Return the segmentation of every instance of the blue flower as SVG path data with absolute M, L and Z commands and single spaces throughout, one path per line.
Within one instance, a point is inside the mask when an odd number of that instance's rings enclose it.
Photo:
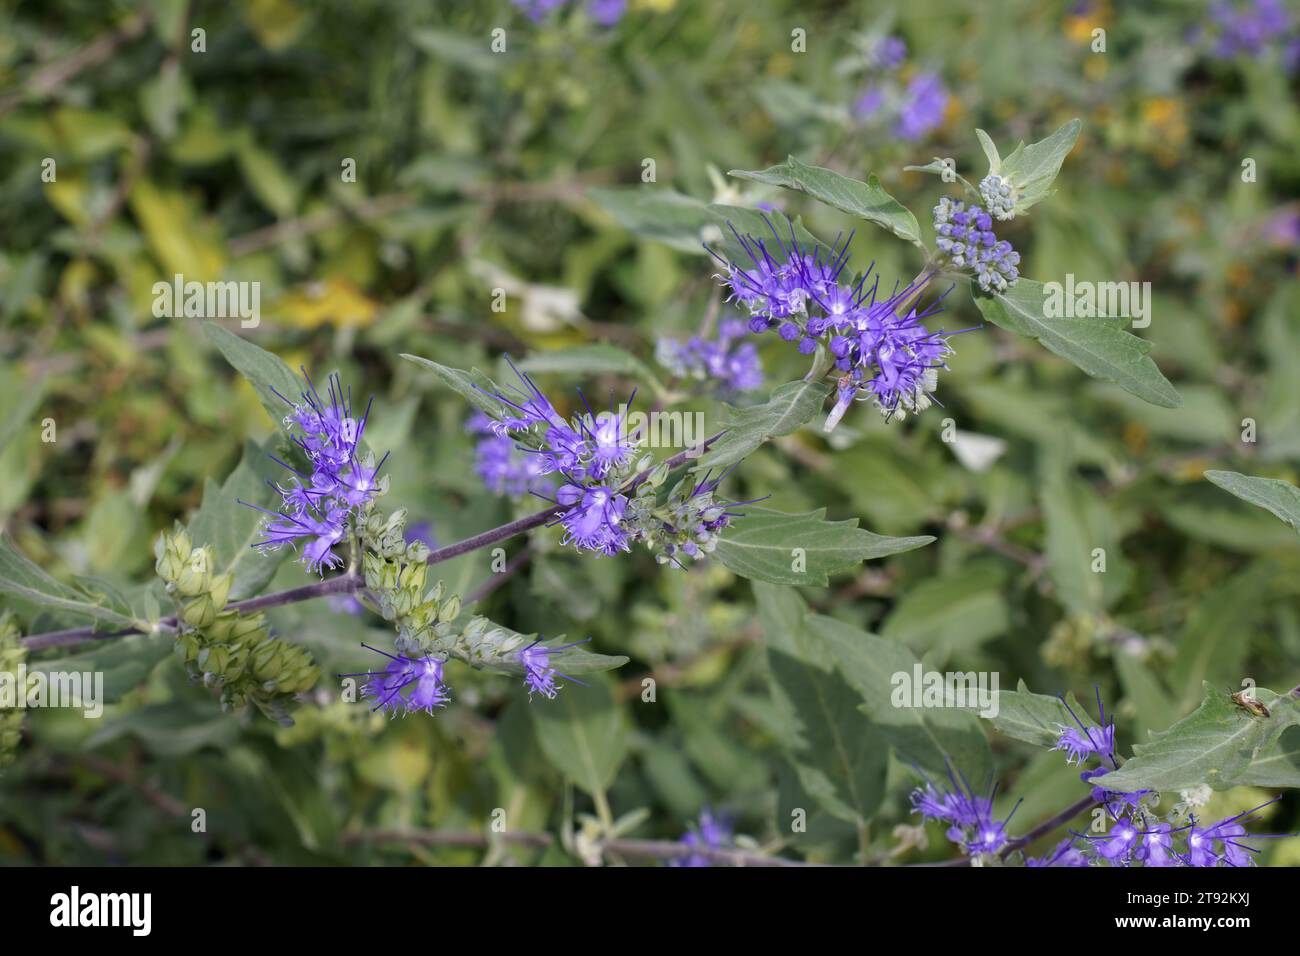
M 915 142 L 942 124 L 949 97 L 947 90 L 937 73 L 923 71 L 916 74 L 908 85 L 903 104 L 900 109 L 894 128 L 895 134 L 901 139 Z
M 1263 56 L 1271 45 L 1286 43 L 1292 31 L 1292 19 L 1281 0 L 1254 0 L 1245 4 L 1222 2 L 1212 4 L 1210 14 L 1215 26 L 1216 38 L 1210 53 L 1217 59 L 1228 59 L 1243 55 L 1258 59 Z M 1294 64 L 1288 64 L 1288 72 L 1292 71 Z
M 983 291 L 1003 292 L 1018 281 L 1020 257 L 1008 242 L 998 240 L 992 229 L 992 217 L 980 206 L 942 197 L 933 210 L 936 245 L 946 256 L 951 266 L 972 272 Z
M 875 65 L 886 70 L 892 70 L 901 66 L 907 55 L 907 44 L 903 38 L 895 36 L 887 36 L 879 39 L 875 44 L 872 51 L 872 59 Z
M 584 682 L 556 670 L 551 664 L 551 655 L 585 643 L 591 639 L 550 648 L 543 646 L 540 638 L 518 652 L 517 656 L 525 671 L 525 685 L 529 691 L 530 698 L 535 693 L 553 700 L 561 686 L 555 683 L 557 677 L 585 686 Z
M 388 658 L 389 662 L 383 670 L 338 675 L 342 677 L 367 677 L 362 694 L 376 702 L 373 710 L 381 710 L 393 716 L 421 710 L 431 714 L 434 708 L 445 706 L 449 699 L 443 679 L 443 660 L 430 656 L 416 658 L 394 655 L 368 645 L 361 645 Z
M 303 374 L 307 387 L 297 403 L 275 392 L 291 409 L 283 423 L 311 466 L 308 475 L 272 455 L 272 459 L 292 475 L 284 484 L 269 483 L 281 497 L 281 510 L 275 512 L 247 502 L 239 502 L 267 515 L 262 539 L 253 545 L 260 551 L 275 550 L 287 544 L 295 546 L 301 543 L 304 565 L 314 573 L 342 565 L 343 561 L 332 549 L 346 537 L 350 516 L 363 510 L 376 496 L 384 492 L 387 479 L 378 477 L 388 455 L 376 462 L 371 454 L 359 458 L 358 450 L 369 417 L 370 403 L 359 420 L 352 412 L 350 391 L 344 389 L 337 374 L 329 377 L 326 399 L 321 397 L 304 368 Z
M 1076 837 L 1069 837 L 1061 841 L 1051 852 L 1040 858 L 1027 858 L 1025 862 L 1026 867 L 1086 867 L 1090 865 L 1088 858 L 1076 845 Z
M 1294 834 L 1249 834 L 1242 822 L 1281 798 L 1277 797 L 1252 809 L 1220 821 L 1208 827 L 1201 828 L 1194 825 L 1190 828 L 1187 839 L 1187 854 L 1184 860 L 1188 865 L 1198 867 L 1212 867 L 1222 864 L 1233 867 L 1246 866 L 1253 864 L 1252 856 L 1259 850 L 1239 841 L 1243 838 L 1258 839 L 1270 839 Z
M 557 502 L 567 509 L 555 520 L 566 529 L 561 543 L 571 543 L 581 549 L 608 555 L 630 550 L 629 535 L 622 523 L 628 503 L 627 497 L 606 486 L 599 485 L 588 487 L 566 483 L 557 491 Z
M 775 327 L 781 339 L 793 343 L 801 354 L 811 354 L 823 341 L 841 373 L 836 403 L 826 422 L 826 431 L 834 429 L 854 399 L 872 399 L 888 420 L 927 408 L 937 387 L 939 370 L 946 368 L 950 333 L 929 331 L 923 321 L 941 310 L 942 295 L 923 310 L 916 305 L 933 274 L 927 274 L 887 298 L 878 301 L 879 278 L 867 287 L 871 269 L 854 281 L 842 281 L 852 235 L 841 244 L 805 253 L 793 233 L 783 240 L 769 221 L 773 242 L 732 232 L 751 262 L 744 267 L 714 254 L 726 269 L 716 277 L 731 290 L 729 299 L 744 304 L 751 312 L 750 330 L 760 333 Z
M 920 813 L 924 819 L 950 823 L 946 835 L 950 841 L 963 847 L 969 855 L 998 853 L 1010 842 L 1005 828 L 1022 801 L 1018 801 L 1006 818 L 1000 821 L 993 819 L 993 801 L 997 791 L 996 784 L 987 797 L 975 794 L 968 784 L 959 783 L 950 768 L 948 773 L 951 790 L 939 790 L 928 780 L 924 788 L 915 788 L 910 797 L 914 813 Z
M 492 426 L 496 423 L 482 412 L 475 412 L 467 423 L 467 430 L 480 436 L 475 448 L 475 470 L 487 488 L 494 493 L 518 496 L 540 491 L 551 485 L 545 478 L 546 463 L 541 456 L 527 452 L 517 447 L 512 439 L 506 435 L 495 434 Z
M 718 383 L 724 392 L 737 392 L 755 389 L 762 385 L 763 375 L 756 347 L 750 342 L 736 343 L 745 336 L 746 327 L 743 321 L 736 319 L 727 319 L 719 323 L 718 339 L 710 341 L 695 335 L 682 343 L 669 338 L 660 339 L 656 348 L 656 357 L 661 364 L 679 377 L 701 380 L 710 379 Z
M 730 820 L 721 815 L 716 815 L 707 807 L 701 813 L 697 827 L 693 827 L 681 838 L 681 842 L 688 845 L 718 849 L 726 848 L 734 837 Z M 693 854 L 671 861 L 670 865 L 681 867 L 707 867 L 712 865 L 711 857 L 703 855 Z
M 1067 764 L 1075 763 L 1080 765 L 1090 757 L 1095 755 L 1102 760 L 1110 760 L 1114 766 L 1115 736 L 1114 722 L 1106 723 L 1104 709 L 1098 688 L 1096 692 L 1100 721 L 1100 726 L 1087 727 L 1083 724 L 1068 703 L 1063 695 L 1059 698 L 1078 726 L 1078 729 L 1058 724 L 1058 741 L 1052 749 L 1065 751 L 1067 755 Z

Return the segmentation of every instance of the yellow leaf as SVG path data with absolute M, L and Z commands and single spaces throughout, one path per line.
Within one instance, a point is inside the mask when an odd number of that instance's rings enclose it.
M 364 327 L 372 323 L 378 314 L 378 305 L 345 279 L 333 277 L 323 281 L 310 283 L 286 294 L 276 305 L 276 314 L 293 326 L 304 329 L 313 329 L 323 325 L 338 327 Z
M 176 274 L 184 275 L 185 281 L 212 282 L 220 278 L 225 262 L 224 251 L 210 222 L 206 221 L 196 203 L 178 190 L 158 187 L 145 180 L 139 180 L 133 188 L 130 197 L 130 207 L 145 234 L 154 257 L 166 272 L 159 279 L 166 281 Z

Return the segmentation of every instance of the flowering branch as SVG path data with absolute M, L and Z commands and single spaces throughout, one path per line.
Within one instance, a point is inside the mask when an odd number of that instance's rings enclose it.
M 429 553 L 427 564 L 434 565 L 514 537 L 541 526 L 573 507 L 573 505 L 547 508 Z M 330 595 L 355 592 L 364 586 L 364 577 L 345 574 L 319 582 L 227 604 L 229 610 L 242 613 L 280 606 Z M 98 632 L 91 626 L 67 629 L 22 637 L 22 644 L 30 650 L 72 645 L 83 641 L 115 638 L 133 634 L 175 630 L 178 623 L 176 616 L 168 616 L 152 624 Z M 693 447 L 679 453 L 665 462 L 669 469 L 678 467 L 690 459 L 698 456 L 722 436 L 719 432 Z M 632 493 L 650 477 L 653 467 L 635 475 L 621 489 L 623 493 Z

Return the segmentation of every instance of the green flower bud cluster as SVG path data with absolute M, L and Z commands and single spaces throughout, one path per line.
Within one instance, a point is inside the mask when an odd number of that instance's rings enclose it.
M 21 634 L 6 611 L 0 618 L 0 672 L 16 675 L 26 656 L 26 650 L 20 640 Z M 0 709 L 0 768 L 14 762 L 20 740 L 24 711 L 15 709 Z
M 194 548 L 188 535 L 179 525 L 172 534 L 162 536 L 155 548 L 156 568 L 177 603 L 180 622 L 175 645 L 193 681 L 219 691 L 221 708 L 228 713 L 241 709 L 250 701 L 266 714 L 281 723 L 293 723 L 288 714 L 294 695 L 310 690 L 319 679 L 319 671 L 307 649 L 271 636 L 265 614 L 242 615 L 225 609 L 234 576 L 213 574 L 213 555 L 210 547 Z
M 209 546 L 194 548 L 187 532 L 178 526 L 172 535 L 161 535 L 155 545 L 156 571 L 166 584 L 168 593 L 176 600 L 180 619 L 190 627 L 202 630 L 212 625 L 226 604 L 233 581 L 233 573 L 214 575 L 214 554 Z
M 517 654 L 537 638 L 524 635 L 497 624 L 484 617 L 474 616 L 462 627 L 437 636 L 422 651 L 441 657 L 451 657 L 477 668 L 515 674 L 523 669 Z
M 176 647 L 194 681 L 219 691 L 222 710 L 229 713 L 240 709 L 250 701 L 274 720 L 288 724 L 288 710 L 294 696 L 310 690 L 319 680 L 319 671 L 307 649 L 269 635 L 269 626 L 263 614 L 245 615 L 227 611 L 222 613 L 204 630 L 187 630 L 178 634 Z
M 362 540 L 366 548 L 362 563 L 366 589 L 378 613 L 397 627 L 395 646 L 400 654 L 425 656 L 433 641 L 452 636 L 451 624 L 460 614 L 460 598 L 456 595 L 447 596 L 443 582 L 439 581 L 426 592 L 429 549 L 422 541 L 407 542 L 404 537 L 405 511 L 400 509 L 387 518 L 376 512 L 368 515 L 361 528 Z
M 403 559 L 411 563 L 426 563 L 430 553 L 427 545 L 421 541 L 406 542 L 405 537 L 405 522 L 407 514 L 406 509 L 399 509 L 386 518 L 379 512 L 371 508 L 363 520 L 358 522 L 358 531 L 366 547 L 385 558 Z

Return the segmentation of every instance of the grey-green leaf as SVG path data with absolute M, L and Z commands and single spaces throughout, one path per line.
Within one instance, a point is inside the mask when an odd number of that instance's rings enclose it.
M 727 406 L 721 422 L 725 432 L 697 462 L 696 470 L 704 470 L 724 467 L 738 462 L 770 438 L 790 434 L 813 418 L 820 410 L 831 389 L 823 383 L 802 380 L 778 386 L 766 403 L 745 408 Z
M 989 719 L 996 731 L 1006 736 L 1040 746 L 1054 747 L 1060 735 L 1060 727 L 1077 727 L 1076 719 L 1088 728 L 1097 727 L 1097 722 L 1070 694 L 1065 695 L 1068 706 L 1060 698 L 1029 692 L 1022 679 L 1015 691 L 1000 691 L 998 714 Z
M 1059 172 L 1061 165 L 1076 143 L 1082 124 L 1077 118 L 1068 122 L 1044 139 L 1028 146 L 1021 145 L 1001 162 L 1000 175 L 1013 179 L 1019 188 L 1019 195 L 1015 204 L 1015 213 L 1021 214 L 1051 194 L 1051 186 Z M 985 146 L 986 155 L 989 147 Z
M 930 536 L 892 537 L 879 535 L 857 528 L 857 519 L 826 521 L 824 508 L 802 514 L 789 514 L 751 506 L 718 541 L 714 556 L 733 572 L 753 580 L 782 585 L 827 586 L 829 574 L 849 568 L 863 561 L 909 551 L 927 545 L 936 539 Z
M 767 652 L 774 696 L 785 717 L 787 749 L 803 787 L 833 816 L 862 826 L 875 814 L 883 798 L 888 744 L 859 709 L 859 696 L 837 671 L 826 671 L 776 649 Z
M 1210 470 L 1205 472 L 1206 479 L 1239 498 L 1268 511 L 1300 533 L 1300 488 L 1281 480 L 1250 476 L 1235 472 Z
M 1154 735 L 1152 742 L 1134 745 L 1134 755 L 1121 768 L 1092 781 L 1109 789 L 1126 792 L 1147 789 L 1175 791 L 1206 783 L 1216 790 L 1228 789 L 1250 778 L 1251 768 L 1257 759 L 1264 758 L 1270 762 L 1259 772 L 1265 773 L 1276 764 L 1276 754 L 1269 749 L 1283 731 L 1300 722 L 1300 704 L 1293 698 L 1280 696 L 1269 690 L 1256 688 L 1256 698 L 1272 712 L 1269 717 L 1254 716 L 1235 703 L 1227 693 L 1206 682 L 1204 686 L 1206 696 L 1197 709 L 1165 731 Z
M 919 227 L 915 216 L 884 189 L 875 175 L 871 174 L 865 183 L 844 176 L 829 169 L 805 164 L 790 156 L 786 162 L 763 170 L 731 170 L 728 174 L 744 179 L 806 192 L 814 198 L 840 210 L 878 224 L 915 245 L 921 246 Z
M 291 409 L 285 403 L 296 401 L 305 384 L 280 358 L 221 326 L 210 322 L 204 322 L 203 327 L 205 335 L 222 353 L 226 360 L 251 383 L 272 420 L 279 422 Z M 276 392 L 284 398 L 277 397 Z
M 511 408 L 494 396 L 501 390 L 486 374 L 477 368 L 467 371 L 450 367 L 416 355 L 402 353 L 400 357 L 433 371 L 443 383 L 459 393 L 478 409 L 495 418 L 500 419 L 515 414 Z
M 863 700 L 863 708 L 896 751 L 901 760 L 943 778 L 951 767 L 980 787 L 992 774 L 992 757 L 986 737 L 974 712 L 957 706 L 916 707 L 910 691 L 915 682 L 919 660 L 909 649 L 829 617 L 809 614 L 805 625 L 813 636 L 828 648 L 838 667 Z M 975 690 L 976 674 L 955 674 L 962 682 L 968 696 Z M 987 701 L 991 706 L 997 695 Z
M 1045 312 L 1045 291 L 1042 283 L 1022 278 L 1004 294 L 982 294 L 971 287 L 975 303 L 987 320 L 1007 330 L 1036 339 L 1050 351 L 1068 360 L 1093 377 L 1114 383 L 1147 402 L 1165 407 L 1178 407 L 1183 401 L 1150 357 L 1150 343 L 1122 329 L 1118 320 L 1106 318 L 1047 318 Z

